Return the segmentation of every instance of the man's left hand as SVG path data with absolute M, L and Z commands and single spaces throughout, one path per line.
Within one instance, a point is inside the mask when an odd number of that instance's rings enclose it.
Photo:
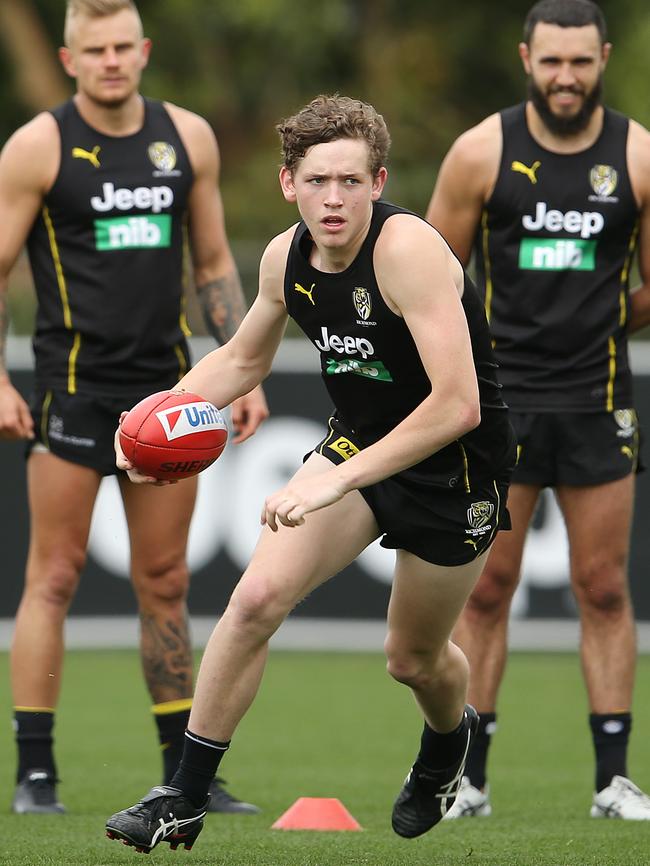
M 233 443 L 240 443 L 249 438 L 269 415 L 268 405 L 262 387 L 259 385 L 247 394 L 235 400 L 231 405 L 231 420 L 236 436 L 232 439 Z

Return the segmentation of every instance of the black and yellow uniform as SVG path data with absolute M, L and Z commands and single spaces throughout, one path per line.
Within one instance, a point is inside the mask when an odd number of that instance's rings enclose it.
M 115 429 L 114 405 L 127 408 L 146 394 L 171 387 L 190 366 L 183 308 L 184 221 L 193 175 L 188 155 L 172 120 L 162 103 L 145 99 L 143 125 L 136 134 L 114 137 L 98 132 L 82 119 L 72 99 L 53 111 L 60 134 L 61 159 L 58 175 L 30 232 L 27 245 L 38 301 L 34 347 L 36 392 L 33 405 L 38 436 L 49 449 L 63 457 L 104 470 L 114 463 L 106 417 Z M 93 401 L 99 407 L 94 418 Z
M 288 257 L 284 289 L 286 309 L 320 352 L 322 376 L 336 409 L 328 435 L 316 450 L 336 464 L 385 436 L 428 396 L 431 386 L 408 326 L 384 303 L 373 269 L 373 250 L 385 221 L 395 214 L 410 212 L 385 202 L 375 203 L 370 229 L 354 262 L 343 272 L 330 274 L 315 270 L 309 261 L 312 242 L 304 222 L 296 230 Z M 466 276 L 462 303 L 467 319 L 479 385 L 482 419 L 479 426 L 418 464 L 361 491 L 375 514 L 386 547 L 407 549 L 429 561 L 444 565 L 454 565 L 469 561 L 488 546 L 499 528 L 508 528 L 505 494 L 514 459 L 514 437 L 500 392 L 484 311 L 471 281 Z
M 483 293 L 505 400 L 513 412 L 513 422 L 520 434 L 521 456 L 515 479 L 533 483 L 599 483 L 629 474 L 637 465 L 638 428 L 634 411 L 627 343 L 630 263 L 635 250 L 639 213 L 629 180 L 626 152 L 629 120 L 605 107 L 602 132 L 592 146 L 575 154 L 549 152 L 534 140 L 527 126 L 525 103 L 501 111 L 503 144 L 496 186 L 484 209 L 475 244 L 479 288 Z M 562 446 L 583 423 L 573 416 L 589 412 L 593 450 L 579 467 L 573 444 Z M 554 453 L 576 464 L 565 471 L 562 465 L 540 472 L 528 462 L 531 452 L 550 448 L 551 438 L 555 442 Z M 556 416 L 542 419 L 546 429 L 534 422 L 536 414 Z

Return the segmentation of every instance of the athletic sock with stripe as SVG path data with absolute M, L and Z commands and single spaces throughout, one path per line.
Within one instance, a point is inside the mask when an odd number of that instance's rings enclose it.
M 165 702 L 153 706 L 152 711 L 157 727 L 163 762 L 163 784 L 169 784 L 170 780 L 178 768 L 183 752 L 185 734 L 189 721 L 192 700 L 187 698 L 182 700 Z
M 185 736 L 183 754 L 180 764 L 169 785 L 182 791 L 187 798 L 199 809 L 205 803 L 210 785 L 216 773 L 222 758 L 230 745 L 230 741 L 226 742 L 215 741 L 195 734 L 187 729 Z
M 599 792 L 609 785 L 614 775 L 627 776 L 627 754 L 628 742 L 632 724 L 632 715 L 628 712 L 601 714 L 591 713 L 589 719 L 596 759 L 596 791 Z

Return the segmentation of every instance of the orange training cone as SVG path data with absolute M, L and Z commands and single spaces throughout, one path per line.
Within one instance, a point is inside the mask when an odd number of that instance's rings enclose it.
M 361 831 L 362 827 L 339 800 L 335 798 L 319 798 L 301 797 L 272 825 L 272 829 L 293 830 L 350 831 Z

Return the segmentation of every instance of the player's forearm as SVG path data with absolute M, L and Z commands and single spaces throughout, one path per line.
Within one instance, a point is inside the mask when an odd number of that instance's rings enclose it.
M 176 388 L 192 392 L 211 402 L 219 408 L 223 408 L 250 391 L 263 381 L 271 368 L 260 360 L 259 362 L 243 363 L 233 356 L 227 347 L 221 347 L 201 358 L 198 362 L 178 383 Z
M 206 326 L 217 342 L 222 345 L 228 342 L 237 330 L 246 312 L 246 306 L 240 280 L 235 267 L 216 279 L 197 280 L 197 292 L 201 306 Z
M 380 440 L 357 454 L 353 458 L 341 464 L 334 470 L 346 492 L 373 484 L 417 464 L 475 428 L 480 422 L 480 408 L 478 400 L 456 394 L 443 404 L 430 396 L 396 427 Z

